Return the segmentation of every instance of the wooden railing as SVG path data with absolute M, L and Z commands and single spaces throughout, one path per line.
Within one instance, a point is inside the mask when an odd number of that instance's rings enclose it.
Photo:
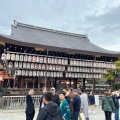
M 4 96 L 0 98 L 0 109 L 3 110 L 12 110 L 21 109 L 25 109 L 26 107 L 26 96 Z M 35 108 L 39 108 L 40 104 L 39 106 L 39 101 L 41 97 L 41 95 L 34 95 L 35 104 Z M 99 105 L 103 104 L 102 103 L 102 100 L 103 96 L 99 96 Z
M 29 92 L 30 88 L 9 88 L 5 89 L 5 87 L 2 91 L 4 92 L 2 94 L 5 96 L 19 96 L 28 94 L 28 90 Z M 41 95 L 42 93 L 42 89 L 34 88 L 35 95 Z
M 4 96 L 0 98 L 0 109 L 3 110 L 12 110 L 21 109 L 25 109 L 26 107 L 26 96 Z M 34 97 L 35 103 L 35 107 L 38 108 L 39 108 L 39 102 L 41 95 L 35 95 Z

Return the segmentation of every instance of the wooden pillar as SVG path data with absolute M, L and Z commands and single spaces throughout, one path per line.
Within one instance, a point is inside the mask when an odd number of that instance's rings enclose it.
M 71 78 L 70 80 L 70 89 L 71 87 Z
M 95 84 L 95 79 L 93 79 L 93 93 L 95 92 L 95 88 L 96 82 Z
M 50 82 L 50 77 L 47 82 L 47 88 L 49 89 L 51 87 Z
M 45 72 L 45 81 L 44 86 L 47 87 L 47 71 L 48 59 L 48 50 L 46 50 L 47 52 L 46 59 Z
M 83 88 L 86 89 L 85 82 L 85 78 L 83 78 Z
M 77 89 L 77 79 L 72 80 L 74 81 L 74 89 Z

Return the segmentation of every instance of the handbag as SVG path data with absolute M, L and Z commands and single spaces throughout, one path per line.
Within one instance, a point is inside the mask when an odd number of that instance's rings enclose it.
M 85 120 L 85 117 L 83 113 L 79 113 L 78 120 Z

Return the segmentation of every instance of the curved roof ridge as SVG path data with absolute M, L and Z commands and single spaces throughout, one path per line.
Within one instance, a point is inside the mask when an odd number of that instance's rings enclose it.
M 15 19 L 14 22 L 15 27 L 20 26 L 29 28 L 33 29 L 46 31 L 55 33 L 67 35 L 79 37 L 86 38 L 88 40 L 89 40 L 87 34 L 79 34 L 68 32 L 58 30 L 46 28 L 32 25 L 19 22 L 18 23 Z

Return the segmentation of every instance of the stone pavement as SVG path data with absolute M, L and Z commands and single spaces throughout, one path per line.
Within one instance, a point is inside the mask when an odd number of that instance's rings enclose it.
M 8 111 L 0 111 L 0 120 L 25 120 L 25 115 L 24 110 L 12 110 Z M 102 111 L 100 106 L 97 106 L 95 109 L 95 113 L 96 111 L 95 115 L 90 115 L 90 120 L 105 120 L 104 117 L 104 112 Z M 38 109 L 36 109 L 36 113 L 34 119 L 35 120 L 36 120 L 37 115 L 38 113 Z M 114 114 L 112 116 L 114 119 Z M 113 118 L 112 120 L 114 120 Z

